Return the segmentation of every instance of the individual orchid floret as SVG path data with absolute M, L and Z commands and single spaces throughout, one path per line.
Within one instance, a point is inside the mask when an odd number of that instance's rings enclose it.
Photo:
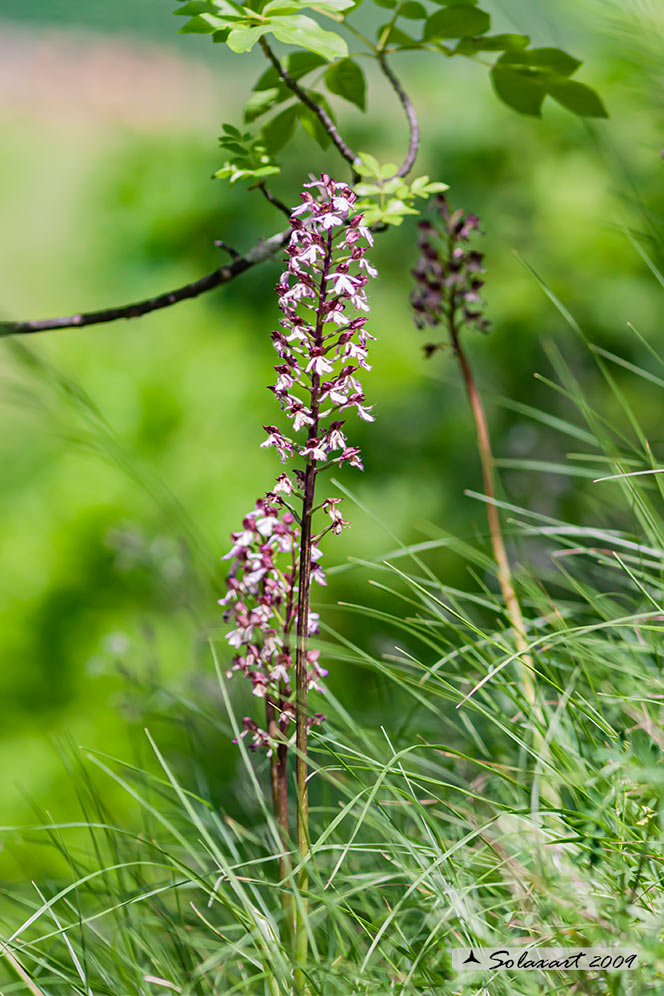
M 268 437 L 261 445 L 261 447 L 275 446 L 279 453 L 283 463 L 288 456 L 292 455 L 292 443 L 274 426 L 264 426 L 265 431 L 268 433 Z
M 281 494 L 290 495 L 293 491 L 293 484 L 287 474 L 283 473 L 278 476 L 273 489 L 274 494 Z
M 308 457 L 313 461 L 325 460 L 328 452 L 324 441 L 313 438 L 310 438 L 307 442 L 306 446 L 300 451 L 300 456 Z
M 348 461 L 350 465 L 362 470 L 364 469 L 360 456 L 360 450 L 356 447 L 349 447 L 344 450 L 339 459 L 339 463 L 341 464 Z
M 328 429 L 326 438 L 327 448 L 330 452 L 338 449 L 345 450 L 347 443 L 344 435 L 341 430 L 345 423 L 342 421 L 335 421 L 330 424 Z
M 350 524 L 344 519 L 338 506 L 342 500 L 338 498 L 328 498 L 322 503 L 323 511 L 331 518 L 331 526 L 329 527 L 335 534 L 340 534 L 343 528 Z

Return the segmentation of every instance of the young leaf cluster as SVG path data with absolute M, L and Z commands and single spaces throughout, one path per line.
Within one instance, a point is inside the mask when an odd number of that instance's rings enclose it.
M 420 213 L 412 206 L 416 198 L 427 198 L 436 193 L 441 193 L 449 188 L 445 183 L 432 181 L 425 175 L 409 180 L 396 176 L 398 167 L 393 162 L 381 165 L 375 157 L 367 153 L 361 153 L 356 168 L 362 179 L 354 188 L 359 198 L 358 207 L 362 212 L 367 224 L 400 225 L 405 216 Z
M 248 131 L 243 132 L 231 125 L 225 123 L 219 141 L 220 147 L 229 153 L 230 157 L 219 170 L 212 175 L 216 178 L 228 179 L 231 185 L 245 178 L 262 182 L 266 177 L 280 173 L 280 168 L 272 158 L 264 139 L 258 138 Z

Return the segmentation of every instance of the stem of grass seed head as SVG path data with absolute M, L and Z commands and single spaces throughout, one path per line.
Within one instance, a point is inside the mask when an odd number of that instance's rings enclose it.
M 520 655 L 520 677 L 524 695 L 533 718 L 533 744 L 539 756 L 545 757 L 549 752 L 545 737 L 540 731 L 538 725 L 543 725 L 544 719 L 537 697 L 535 683 L 532 676 L 532 658 L 528 651 L 528 640 L 519 600 L 513 585 L 511 568 L 504 542 L 498 509 L 495 503 L 494 461 L 486 415 L 470 364 L 461 344 L 455 320 L 454 297 L 449 314 L 449 329 L 451 345 L 458 361 L 475 423 L 485 493 L 490 500 L 487 504 L 487 516 L 493 553 L 498 569 L 498 579 L 508 615 L 514 632 L 516 647 Z M 559 794 L 555 786 L 544 783 L 542 794 L 551 805 L 560 805 Z
M 546 757 L 550 753 L 545 736 L 541 733 L 538 724 L 543 726 L 544 718 L 537 697 L 535 683 L 532 676 L 532 658 L 528 651 L 528 640 L 519 600 L 513 585 L 511 568 L 504 542 L 498 509 L 496 505 L 494 462 L 485 410 L 467 357 L 461 345 L 455 318 L 454 297 L 449 314 L 449 329 L 451 345 L 458 361 L 475 423 L 485 493 L 490 500 L 487 504 L 487 516 L 493 553 L 498 569 L 498 580 L 515 637 L 515 644 L 520 656 L 520 677 L 524 695 L 533 718 L 533 745 L 541 758 Z M 542 783 L 542 797 L 555 806 L 560 804 L 559 794 L 554 784 Z
M 503 537 L 498 509 L 495 503 L 496 494 L 495 489 L 494 463 L 487 418 L 469 361 L 461 345 L 459 333 L 456 323 L 456 310 L 455 297 L 453 294 L 449 312 L 449 330 L 451 346 L 459 364 L 475 425 L 485 493 L 490 500 L 487 504 L 487 514 L 491 544 L 498 571 L 498 580 L 515 636 L 516 645 L 521 657 L 521 681 L 528 705 L 534 708 L 536 700 L 535 687 L 531 676 L 532 658 L 527 652 L 528 642 L 521 607 L 513 583 L 511 569 Z

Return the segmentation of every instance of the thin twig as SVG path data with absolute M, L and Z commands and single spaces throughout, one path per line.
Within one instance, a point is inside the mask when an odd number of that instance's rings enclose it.
M 260 241 L 245 254 L 232 259 L 230 263 L 217 269 L 193 282 L 171 291 L 138 302 L 88 313 L 80 313 L 64 317 L 32 321 L 0 322 L 0 337 L 28 334 L 70 328 L 77 328 L 124 319 L 137 318 L 149 313 L 201 295 L 231 281 L 258 263 L 270 258 L 282 248 L 290 235 L 290 229 Z
M 402 105 L 408 121 L 409 129 L 409 142 L 407 154 L 402 164 L 395 175 L 399 177 L 405 177 L 411 170 L 418 154 L 420 141 L 418 120 L 413 105 L 398 79 L 388 64 L 384 53 L 380 52 L 377 57 L 381 69 L 397 94 Z
M 264 53 L 281 79 L 303 104 L 316 115 L 335 146 L 341 155 L 350 165 L 353 170 L 353 178 L 355 183 L 359 178 L 355 170 L 355 164 L 359 159 L 346 144 L 337 129 L 334 123 L 323 107 L 316 103 L 313 99 L 286 70 L 275 55 L 263 36 L 259 41 Z
M 275 196 L 268 188 L 264 182 L 259 182 L 257 187 L 268 201 L 271 204 L 284 214 L 290 221 L 291 211 L 292 209 L 288 207 L 285 203 Z
M 236 250 L 219 240 L 215 241 L 216 246 L 229 253 L 233 262 L 182 287 L 142 301 L 92 312 L 83 312 L 51 319 L 0 322 L 0 338 L 108 323 L 121 319 L 139 318 L 151 312 L 169 307 L 182 301 L 193 298 L 230 282 L 253 266 L 274 256 L 286 242 L 291 233 L 287 230 L 260 241 L 242 257 Z M 376 224 L 371 227 L 373 234 L 386 231 L 389 226 Z
M 254 265 L 271 257 L 283 246 L 289 234 L 287 230 L 259 242 L 243 256 L 219 239 L 214 244 L 228 253 L 232 259 L 230 264 L 219 268 L 189 284 L 141 301 L 91 312 L 81 312 L 66 316 L 40 320 L 10 321 L 0 322 L 0 338 L 109 323 L 117 320 L 136 318 L 198 296 L 231 281 Z M 336 148 L 353 169 L 353 181 L 360 179 L 354 168 L 358 159 L 342 138 L 326 111 L 314 101 L 281 64 L 265 40 L 261 38 L 260 43 L 267 57 L 284 83 L 290 88 L 300 101 L 317 116 Z M 384 53 L 379 53 L 378 60 L 382 70 L 399 97 L 409 122 L 409 146 L 407 155 L 396 174 L 401 177 L 407 175 L 414 163 L 419 149 L 419 126 L 413 105 L 387 62 Z M 290 216 L 290 209 L 269 191 L 265 184 L 261 183 L 257 185 L 269 202 L 284 214 Z M 374 225 L 374 231 L 384 230 Z
M 235 249 L 231 246 L 226 243 L 222 240 L 215 240 L 214 245 L 218 248 L 225 252 L 234 260 L 239 258 L 241 254 Z

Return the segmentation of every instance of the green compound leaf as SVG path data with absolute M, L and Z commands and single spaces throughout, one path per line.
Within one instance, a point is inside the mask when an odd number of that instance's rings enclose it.
M 424 30 L 424 41 L 430 41 L 440 39 L 461 38 L 465 36 L 475 36 L 485 34 L 490 29 L 490 16 L 485 12 L 470 5 L 455 4 L 438 11 L 427 19 Z
M 259 26 L 247 27 L 240 27 L 232 29 L 229 33 L 227 40 L 228 47 L 233 51 L 239 54 L 250 51 L 259 39 L 261 37 L 270 30 L 268 23 Z
M 540 117 L 542 104 L 546 93 L 540 74 L 526 67 L 503 65 L 499 63 L 494 66 L 491 71 L 491 77 L 494 89 L 498 97 L 511 108 L 525 115 Z
M 472 55 L 484 51 L 505 51 L 526 48 L 530 42 L 530 38 L 526 35 L 507 33 L 475 38 L 465 37 L 461 39 L 454 50 L 455 54 Z
M 359 175 L 380 178 L 381 168 L 379 161 L 371 154 L 360 152 L 358 156 L 359 161 L 356 165 L 356 171 Z
M 227 179 L 232 184 L 244 179 L 263 179 L 268 176 L 275 175 L 280 173 L 280 168 L 275 165 L 268 165 L 255 168 L 249 166 L 245 168 L 239 163 L 226 163 L 224 166 L 213 174 L 214 178 L 221 179 Z
M 423 175 L 413 180 L 410 184 L 410 194 L 420 197 L 428 197 L 435 193 L 441 193 L 449 189 L 449 185 L 442 182 L 434 181 L 430 181 L 429 175 Z
M 406 0 L 406 2 L 402 3 L 399 9 L 399 17 L 402 17 L 413 20 L 422 20 L 427 18 L 427 12 L 422 3 L 418 2 L 418 0 Z
M 371 201 L 362 201 L 356 202 L 356 206 L 361 210 L 366 224 L 371 225 L 377 223 L 382 223 L 400 226 L 405 216 L 420 213 L 416 210 L 397 198 L 387 200 L 384 206 Z
M 362 69 L 351 58 L 346 58 L 332 66 L 327 70 L 324 77 L 326 86 L 331 93 L 341 97 L 357 106 L 363 112 L 366 108 L 366 81 Z
M 241 7 L 229 0 L 215 0 L 209 4 L 200 5 L 195 1 L 191 4 L 186 4 L 178 12 L 188 14 L 195 12 L 180 31 L 187 33 L 212 34 L 215 41 L 225 42 L 232 51 L 239 53 L 250 51 L 260 38 L 270 31 L 278 41 L 312 51 L 329 62 L 346 57 L 349 53 L 345 41 L 335 32 L 324 30 L 316 20 L 301 13 L 306 7 L 314 5 L 318 10 L 337 16 L 343 11 L 356 4 L 356 0 L 311 0 L 310 4 L 298 0 L 270 0 L 260 15 L 249 7 Z
M 245 123 L 251 123 L 273 108 L 280 103 L 292 96 L 292 92 L 283 86 L 253 92 L 245 106 L 244 113 L 244 119 Z
M 226 28 L 230 25 L 246 20 L 247 14 L 245 9 L 230 0 L 218 0 L 214 3 L 203 0 L 194 0 L 185 4 L 174 12 L 177 15 L 189 16 L 189 21 L 180 29 L 180 33 L 189 33 L 210 34 Z
M 568 79 L 563 78 L 559 80 L 550 82 L 547 86 L 547 90 L 551 97 L 564 107 L 579 116 L 588 117 L 607 118 L 608 114 L 598 94 L 591 88 L 581 83 Z
M 315 20 L 305 15 L 279 16 L 271 18 L 264 30 L 270 30 L 279 41 L 308 49 L 322 56 L 329 61 L 346 57 L 348 53 L 346 42 L 336 33 L 324 30 Z
M 302 104 L 297 104 L 297 117 L 307 134 L 317 142 L 322 149 L 326 149 L 330 144 L 331 138 L 317 115 L 306 106 Z M 335 120 L 332 111 L 323 95 L 311 90 L 310 94 L 317 104 L 322 107 L 328 114 L 331 119 Z
M 282 111 L 264 126 L 261 132 L 261 137 L 269 154 L 273 155 L 284 147 L 293 134 L 298 117 L 298 107 L 294 105 Z
M 330 143 L 330 137 L 317 116 L 308 108 L 300 104 L 297 108 L 298 119 L 304 129 L 311 138 L 313 138 L 322 149 L 326 149 Z
M 318 10 L 328 13 L 339 13 L 349 9 L 357 5 L 357 0 L 312 0 L 312 2 L 302 4 L 303 7 L 313 7 Z
M 227 123 L 222 125 L 222 131 L 227 135 L 234 139 L 243 139 L 243 133 L 236 127 Z
M 432 181 L 426 175 L 418 177 L 410 182 L 395 175 L 398 167 L 392 163 L 381 164 L 370 154 L 360 153 L 356 169 L 359 175 L 366 178 L 354 185 L 354 192 L 361 198 L 355 206 L 362 211 L 367 224 L 382 222 L 393 225 L 400 225 L 405 216 L 420 213 L 413 205 L 415 198 L 425 198 L 448 189 L 448 184 Z
M 193 17 L 180 28 L 179 33 L 206 34 L 212 34 L 216 31 L 224 29 L 227 25 L 226 19 L 215 15 L 207 14 L 202 14 Z
M 581 61 L 576 59 L 558 48 L 545 47 L 528 50 L 513 50 L 507 51 L 497 60 L 502 64 L 520 64 L 549 71 L 558 75 L 565 77 L 572 75 L 581 65 Z
M 235 15 L 246 17 L 246 13 L 239 4 L 232 2 L 232 0 L 191 0 L 173 12 L 177 15 L 194 16 L 205 14 L 211 14 L 216 16 Z
M 581 64 L 579 60 L 556 48 L 530 49 L 505 51 L 499 58 L 491 73 L 494 89 L 501 100 L 521 113 L 540 116 L 543 97 L 549 95 L 562 106 L 579 116 L 605 118 L 608 114 L 600 98 L 591 87 L 568 78 Z
M 213 178 L 226 179 L 232 184 L 244 179 L 263 179 L 268 176 L 278 174 L 280 170 L 265 142 L 263 136 L 256 137 L 250 132 L 243 133 L 232 125 L 224 124 L 219 142 L 220 146 L 230 155 L 222 167 L 213 174 Z
M 263 16 L 271 15 L 297 13 L 301 10 L 300 5 L 292 0 L 270 0 L 270 2 L 263 8 L 261 12 Z
M 346 10 L 351 7 L 355 6 L 356 0 L 310 0 L 310 2 L 300 2 L 300 0 L 271 0 L 262 10 L 262 15 L 269 15 L 270 17 L 276 14 L 300 13 L 308 7 L 314 7 L 318 10 L 330 14 L 338 14 Z

